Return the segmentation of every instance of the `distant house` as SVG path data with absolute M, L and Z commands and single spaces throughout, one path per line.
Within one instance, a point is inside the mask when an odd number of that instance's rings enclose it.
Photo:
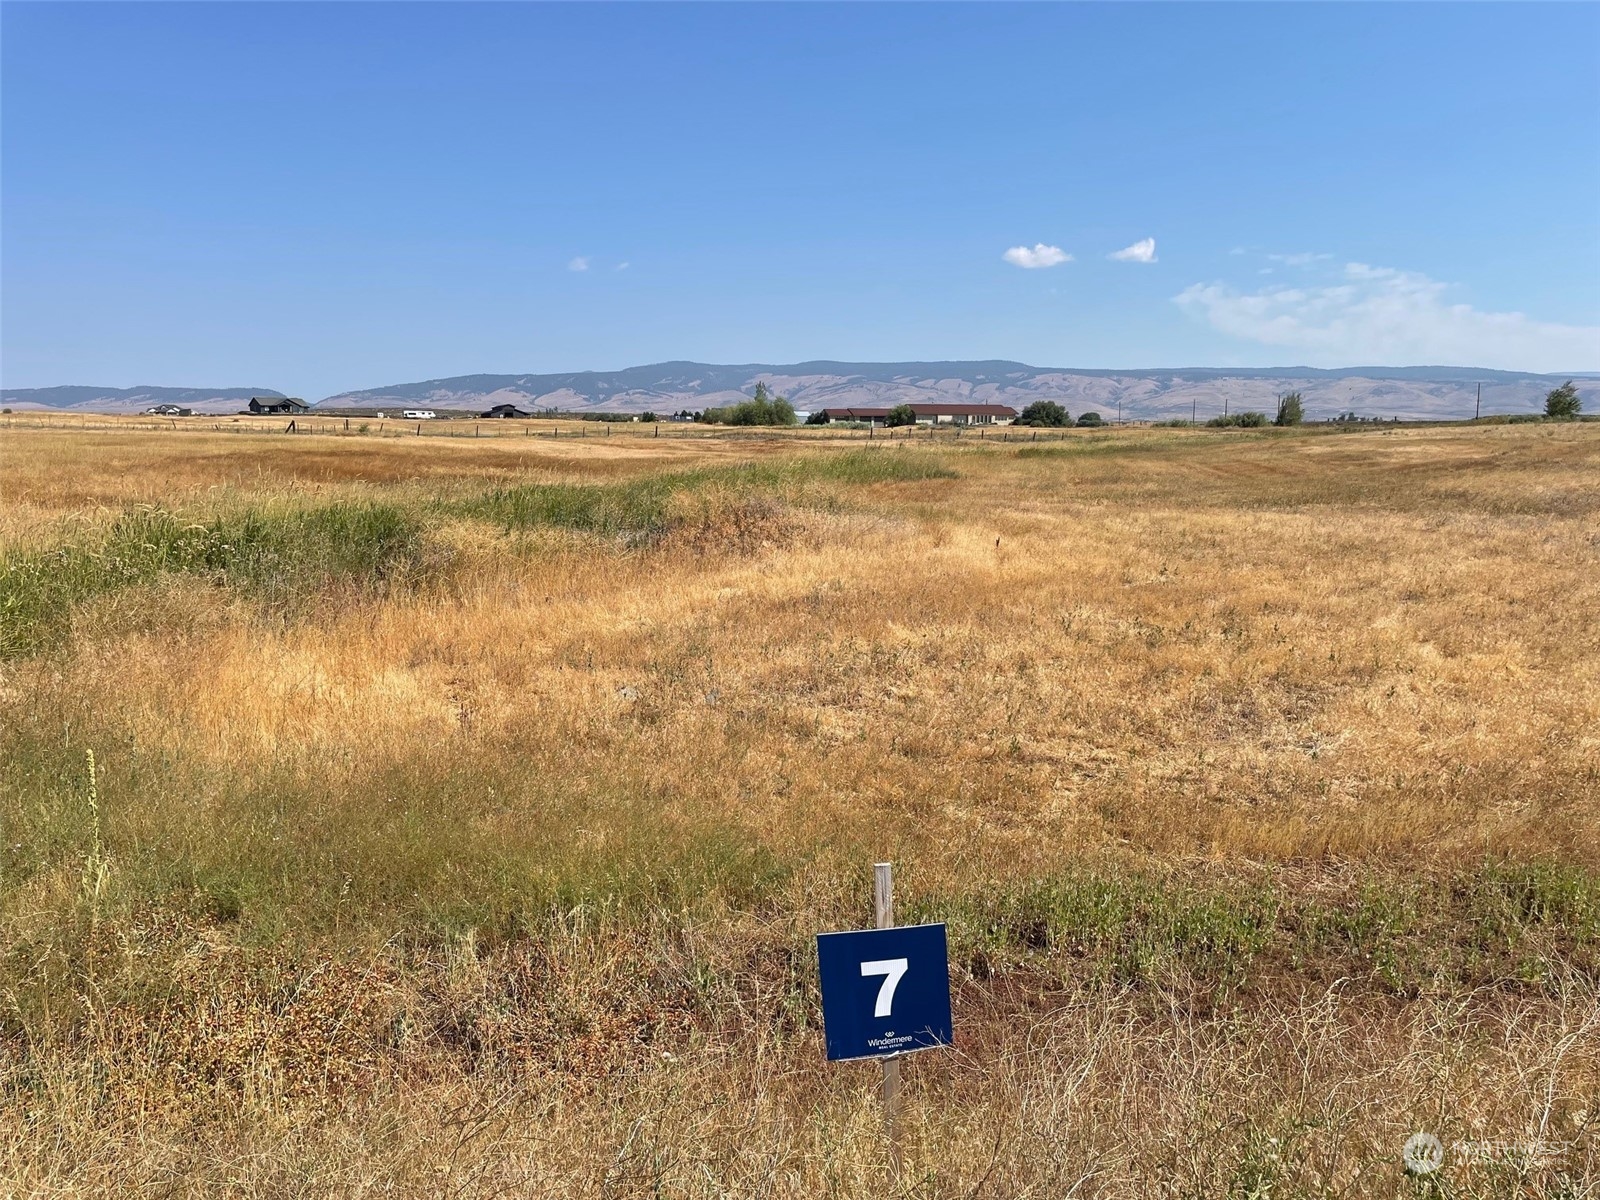
M 828 423 L 845 422 L 864 422 L 874 424 L 886 424 L 892 409 L 879 407 L 827 407 L 822 410 Z
M 248 411 L 253 414 L 288 414 L 292 415 L 303 414 L 309 411 L 310 405 L 302 399 L 291 397 L 252 397 L 248 404 Z
M 913 402 L 908 404 L 918 425 L 988 426 L 993 425 L 1009 425 L 1017 419 L 1018 412 L 1009 406 L 994 404 L 925 403 Z M 823 412 L 829 422 L 866 422 L 872 424 L 886 424 L 893 409 L 878 407 L 848 407 L 844 408 L 825 408 Z
M 530 418 L 533 414 L 529 411 L 525 411 L 510 403 L 503 403 L 493 406 L 481 415 L 486 418 Z
M 965 426 L 1008 425 L 1014 422 L 1018 415 L 1017 411 L 1009 406 L 997 404 L 913 403 L 910 406 L 919 424 L 947 424 Z
M 186 407 L 182 407 L 172 404 L 157 404 L 145 410 L 142 415 L 164 416 L 173 417 L 193 415 L 193 409 Z

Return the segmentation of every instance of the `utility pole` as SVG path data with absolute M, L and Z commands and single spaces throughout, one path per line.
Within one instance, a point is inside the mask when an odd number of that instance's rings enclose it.
M 1474 421 L 1478 420 L 1481 414 L 1481 380 L 1477 385 L 1477 400 L 1475 408 L 1475 414 Z

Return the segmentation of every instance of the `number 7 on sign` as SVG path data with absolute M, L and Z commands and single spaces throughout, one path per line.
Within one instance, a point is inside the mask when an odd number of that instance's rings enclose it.
M 866 977 L 877 975 L 885 976 L 879 990 L 874 1009 L 874 1017 L 890 1017 L 895 993 L 898 984 L 908 969 L 908 958 L 903 958 L 865 961 L 860 964 L 861 976 Z

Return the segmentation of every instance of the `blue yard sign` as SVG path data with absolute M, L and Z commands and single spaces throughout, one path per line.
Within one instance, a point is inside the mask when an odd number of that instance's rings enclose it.
M 827 1059 L 838 1060 L 884 1057 L 953 1043 L 945 925 L 936 924 L 820 934 L 817 938 Z

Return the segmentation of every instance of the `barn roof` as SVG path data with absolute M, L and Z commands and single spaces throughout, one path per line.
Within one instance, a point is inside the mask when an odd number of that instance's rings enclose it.
M 908 402 L 908 407 L 918 416 L 990 416 L 998 418 L 1014 418 L 1018 415 L 1016 410 L 1006 405 L 975 403 L 940 403 Z M 886 419 L 893 410 L 889 407 L 830 407 L 822 409 L 830 418 L 843 419 Z
M 961 416 L 978 416 L 1013 417 L 1017 416 L 1017 411 L 1009 406 L 998 404 L 970 403 L 932 403 L 910 402 L 910 408 L 918 415 L 938 416 L 942 415 Z
M 887 419 L 892 410 L 884 407 L 829 407 L 821 410 L 831 418 L 846 419 Z

